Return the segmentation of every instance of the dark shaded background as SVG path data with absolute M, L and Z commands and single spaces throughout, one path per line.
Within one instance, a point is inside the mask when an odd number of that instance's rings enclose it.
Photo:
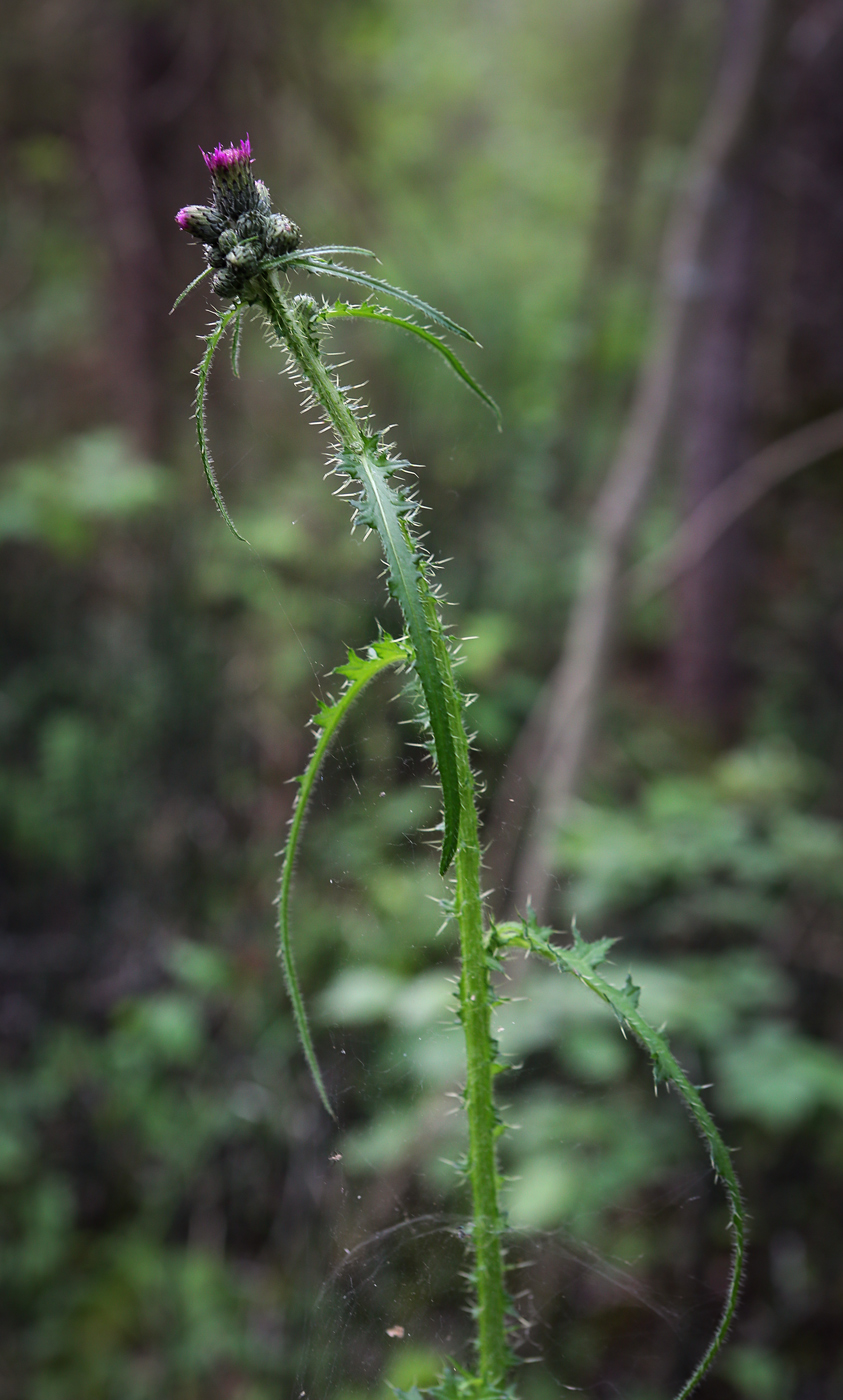
M 291 787 L 308 754 L 307 718 L 331 668 L 390 621 L 374 546 L 349 537 L 347 510 L 322 480 L 321 444 L 256 328 L 246 339 L 241 381 L 216 366 L 210 417 L 223 491 L 251 550 L 229 537 L 207 496 L 192 434 L 190 372 L 209 313 L 201 291 L 168 317 L 173 298 L 201 264 L 172 215 L 208 193 L 199 149 L 250 133 L 259 172 L 311 242 L 362 243 L 379 251 L 384 274 L 469 323 L 485 347 L 470 363 L 505 411 L 503 436 L 434 358 L 387 327 L 337 332 L 378 416 L 422 470 L 431 535 L 464 649 L 500 904 L 518 884 L 522 819 L 534 781 L 544 682 L 559 660 L 594 500 L 617 445 L 649 339 L 663 228 L 721 66 L 752 0 L 536 0 L 452 6 L 440 0 L 240 0 L 8 0 L 0 16 L 2 112 L 0 304 L 2 685 L 0 693 L 0 968 L 2 1400 L 257 1400 L 284 1395 L 358 1400 L 432 1378 L 443 1354 L 465 1355 L 460 1191 L 445 1160 L 459 1155 L 460 1047 L 449 1009 L 453 938 L 438 933 L 440 881 L 425 836 L 437 799 L 391 681 L 372 689 L 332 758 L 308 827 L 297 892 L 297 948 L 340 1129 L 326 1121 L 301 1061 L 275 961 L 272 900 Z M 548 913 L 623 939 L 614 962 L 643 983 L 642 1008 L 668 1031 L 735 1148 L 753 1223 L 748 1282 L 732 1345 L 704 1392 L 727 1400 L 829 1400 L 843 1389 L 843 946 L 843 506 L 837 450 L 800 457 L 674 586 L 643 596 L 621 589 L 595 737 L 563 820 L 544 832 L 554 867 Z M 514 1067 L 501 1084 L 514 1132 L 503 1147 L 523 1331 L 523 1395 L 668 1396 L 695 1362 L 726 1284 L 725 1210 L 691 1130 L 611 1023 L 572 988 L 525 969 L 496 1028 Z M 721 169 L 698 260 L 681 270 L 688 324 L 654 485 L 635 533 L 634 557 L 645 561 L 752 453 L 840 410 L 843 387 L 843 5 L 831 0 L 774 0 L 747 110 Z

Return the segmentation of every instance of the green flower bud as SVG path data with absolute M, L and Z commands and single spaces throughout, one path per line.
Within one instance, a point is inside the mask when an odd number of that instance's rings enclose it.
M 237 269 L 227 266 L 214 275 L 212 286 L 217 295 L 232 299 L 238 295 L 243 285 L 243 278 L 241 272 Z
M 252 244 L 246 243 L 238 243 L 228 253 L 226 257 L 227 267 L 238 271 L 248 278 L 254 276 L 259 269 L 259 258 L 256 250 Z
M 272 214 L 266 222 L 266 228 L 265 241 L 267 253 L 274 257 L 285 255 L 300 246 L 302 239 L 301 233 L 297 226 L 285 215 L 279 214 Z
M 216 211 L 205 206 L 199 206 L 193 205 L 182 208 L 176 215 L 176 221 L 183 230 L 188 232 L 208 245 L 215 244 L 225 226 L 224 221 Z
M 237 220 L 235 225 L 238 241 L 253 239 L 259 239 L 263 241 L 265 226 L 265 217 L 258 209 L 241 215 Z

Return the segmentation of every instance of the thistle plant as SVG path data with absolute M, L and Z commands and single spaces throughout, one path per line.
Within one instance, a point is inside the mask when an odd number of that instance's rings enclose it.
M 574 925 L 566 945 L 550 928 L 540 927 L 529 908 L 522 919 L 497 925 L 486 914 L 481 886 L 481 845 L 465 698 L 456 681 L 454 644 L 443 623 L 433 561 L 417 530 L 418 508 L 408 462 L 400 457 L 327 364 L 324 344 L 332 319 L 357 318 L 386 322 L 418 337 L 433 348 L 496 415 L 497 407 L 438 332 L 473 341 L 472 334 L 419 298 L 337 258 L 373 257 L 366 249 L 338 245 L 306 248 L 299 230 L 286 215 L 273 212 L 267 187 L 253 176 L 249 139 L 204 155 L 212 183 L 211 204 L 180 209 L 176 222 L 205 246 L 206 267 L 178 300 L 209 276 L 213 291 L 228 305 L 215 317 L 197 372 L 196 418 L 200 452 L 210 490 L 227 527 L 240 539 L 221 493 L 208 446 L 205 419 L 207 381 L 215 353 L 228 331 L 236 374 L 243 317 L 254 312 L 286 358 L 287 370 L 303 392 L 305 410 L 316 409 L 332 433 L 329 463 L 357 524 L 380 536 L 389 593 L 400 606 L 405 632 L 396 639 L 383 632 L 361 656 L 352 652 L 336 672 L 345 682 L 336 702 L 320 706 L 313 720 L 317 743 L 299 785 L 282 864 L 278 902 L 279 955 L 304 1055 L 325 1110 L 335 1116 L 317 1061 L 296 972 L 289 914 L 292 875 L 307 803 L 329 746 L 358 695 L 375 676 L 392 666 L 408 675 L 424 737 L 441 786 L 440 873 L 450 881 L 443 906 L 459 933 L 458 1014 L 465 1040 L 466 1076 L 462 1099 L 468 1125 L 468 1149 L 459 1169 L 468 1184 L 471 1306 L 476 1325 L 475 1351 L 468 1368 L 453 1362 L 428 1394 L 441 1400 L 500 1400 L 514 1396 L 518 1320 L 506 1291 L 505 1230 L 496 1144 L 504 1128 L 495 1107 L 494 1078 L 503 1067 L 491 1031 L 490 1014 L 501 999 L 493 980 L 514 948 L 543 959 L 581 982 L 611 1007 L 623 1032 L 637 1040 L 650 1057 L 656 1084 L 673 1085 L 707 1147 L 713 1170 L 724 1186 L 730 1207 L 732 1273 L 721 1317 L 704 1355 L 675 1400 L 684 1400 L 707 1372 L 723 1342 L 736 1308 L 744 1255 L 744 1220 L 739 1189 L 729 1154 L 698 1091 L 675 1060 L 663 1035 L 649 1026 L 638 1011 L 639 990 L 629 978 L 621 989 L 609 983 L 599 971 L 614 940 L 584 941 Z M 370 296 L 360 304 L 291 293 L 290 276 L 298 271 L 363 287 Z M 374 294 L 410 308 L 420 320 L 379 305 Z M 422 1400 L 415 1387 L 403 1400 Z

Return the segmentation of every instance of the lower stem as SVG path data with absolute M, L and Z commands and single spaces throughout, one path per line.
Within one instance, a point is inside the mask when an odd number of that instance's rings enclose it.
M 466 1076 L 465 1105 L 468 1123 L 468 1173 L 472 1202 L 473 1277 L 476 1293 L 478 1372 L 483 1383 L 497 1387 L 507 1371 L 506 1308 L 496 1141 L 499 1131 L 493 1092 L 495 1054 L 490 1025 L 492 994 L 484 934 L 479 833 L 467 734 L 464 725 L 462 705 L 436 603 L 422 577 L 422 602 L 433 637 L 437 663 L 448 694 L 448 708 L 458 770 L 461 802 L 459 836 L 454 860 L 456 877 L 455 912 L 459 928 L 461 957 L 460 1014 L 466 1045 Z M 365 458 L 364 432 L 313 343 L 304 332 L 292 306 L 273 278 L 262 278 L 260 304 L 278 338 L 284 344 L 336 432 L 343 449 Z
M 504 1379 L 509 1353 L 506 1336 L 506 1298 L 501 1240 L 502 1223 L 496 1143 L 500 1128 L 494 1102 L 495 1049 L 490 1024 L 493 996 L 487 954 L 481 888 L 481 855 L 473 776 L 461 697 L 454 677 L 452 660 L 434 600 L 424 582 L 425 606 L 434 636 L 437 660 L 447 682 L 461 798 L 460 831 L 455 857 L 456 886 L 454 907 L 460 934 L 461 972 L 459 988 L 460 1016 L 466 1047 L 465 1105 L 469 1132 L 468 1171 L 472 1202 L 472 1241 L 475 1258 L 473 1276 L 477 1296 L 478 1360 L 481 1380 L 494 1385 Z
M 456 912 L 459 925 L 461 950 L 460 1011 L 465 1040 L 467 1066 L 465 1099 L 469 1133 L 468 1162 L 473 1211 L 472 1241 L 475 1255 L 474 1280 L 477 1297 L 478 1355 L 480 1377 L 493 1384 L 502 1380 L 507 1368 L 504 1273 L 501 1239 L 502 1221 L 499 1200 L 499 1180 L 496 1152 L 498 1124 L 493 1091 L 494 1050 L 490 1032 L 491 992 L 483 933 L 480 888 L 480 852 L 476 843 L 477 821 L 472 795 L 466 822 L 474 828 L 474 840 L 459 845 L 455 859 L 456 871 Z

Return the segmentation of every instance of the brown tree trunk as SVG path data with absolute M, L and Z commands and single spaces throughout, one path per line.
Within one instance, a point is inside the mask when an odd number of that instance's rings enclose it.
M 759 257 L 758 192 L 747 161 L 727 186 L 703 279 L 704 293 L 679 429 L 683 516 L 687 516 L 736 471 L 748 454 L 750 401 L 749 368 Z M 735 643 L 743 581 L 747 571 L 745 530 L 740 522 L 730 527 L 702 560 L 685 574 L 677 588 L 677 626 L 671 661 L 673 693 L 678 706 L 685 713 L 708 724 L 721 736 L 728 735 L 737 717 L 738 677 Z
M 613 296 L 620 275 L 628 260 L 643 157 L 675 31 L 679 8 L 678 0 L 639 0 L 631 24 L 628 47 L 611 124 L 605 161 L 575 322 L 581 327 L 582 343 L 579 356 L 570 369 L 558 449 L 571 469 L 581 463 L 586 425 L 598 399 L 603 346 Z
M 101 236 L 108 252 L 108 367 L 115 408 L 140 449 L 152 454 L 161 448 L 161 388 L 156 359 L 161 323 L 161 252 L 150 208 L 150 193 L 144 176 L 139 112 L 142 83 L 136 52 L 136 19 L 119 9 L 102 19 L 96 42 L 94 81 L 82 124 L 86 152 L 96 191 Z
M 516 907 L 523 910 L 529 899 L 541 918 L 547 908 L 552 880 L 552 837 L 577 788 L 593 732 L 599 698 L 617 619 L 619 585 L 625 553 L 657 465 L 664 432 L 675 401 L 675 387 L 699 261 L 724 177 L 742 134 L 756 89 L 770 0 L 728 0 L 721 69 L 696 141 L 686 185 L 677 202 L 665 236 L 650 348 L 641 371 L 626 427 L 593 511 L 578 595 L 573 605 L 562 654 L 549 683 L 548 717 L 535 774 L 535 812 L 520 853 L 513 883 Z
M 227 16 L 205 2 L 170 8 L 99 0 L 88 29 L 86 97 L 79 117 L 83 150 L 93 188 L 98 237 L 106 256 L 106 367 L 114 415 L 126 427 L 141 450 L 160 455 L 167 442 L 173 343 L 185 337 L 186 316 L 170 321 L 168 313 L 176 293 L 195 271 L 195 261 L 172 223 L 177 207 L 204 192 L 198 144 L 212 145 L 229 128 L 231 105 L 226 99 L 225 78 L 239 58 Z

